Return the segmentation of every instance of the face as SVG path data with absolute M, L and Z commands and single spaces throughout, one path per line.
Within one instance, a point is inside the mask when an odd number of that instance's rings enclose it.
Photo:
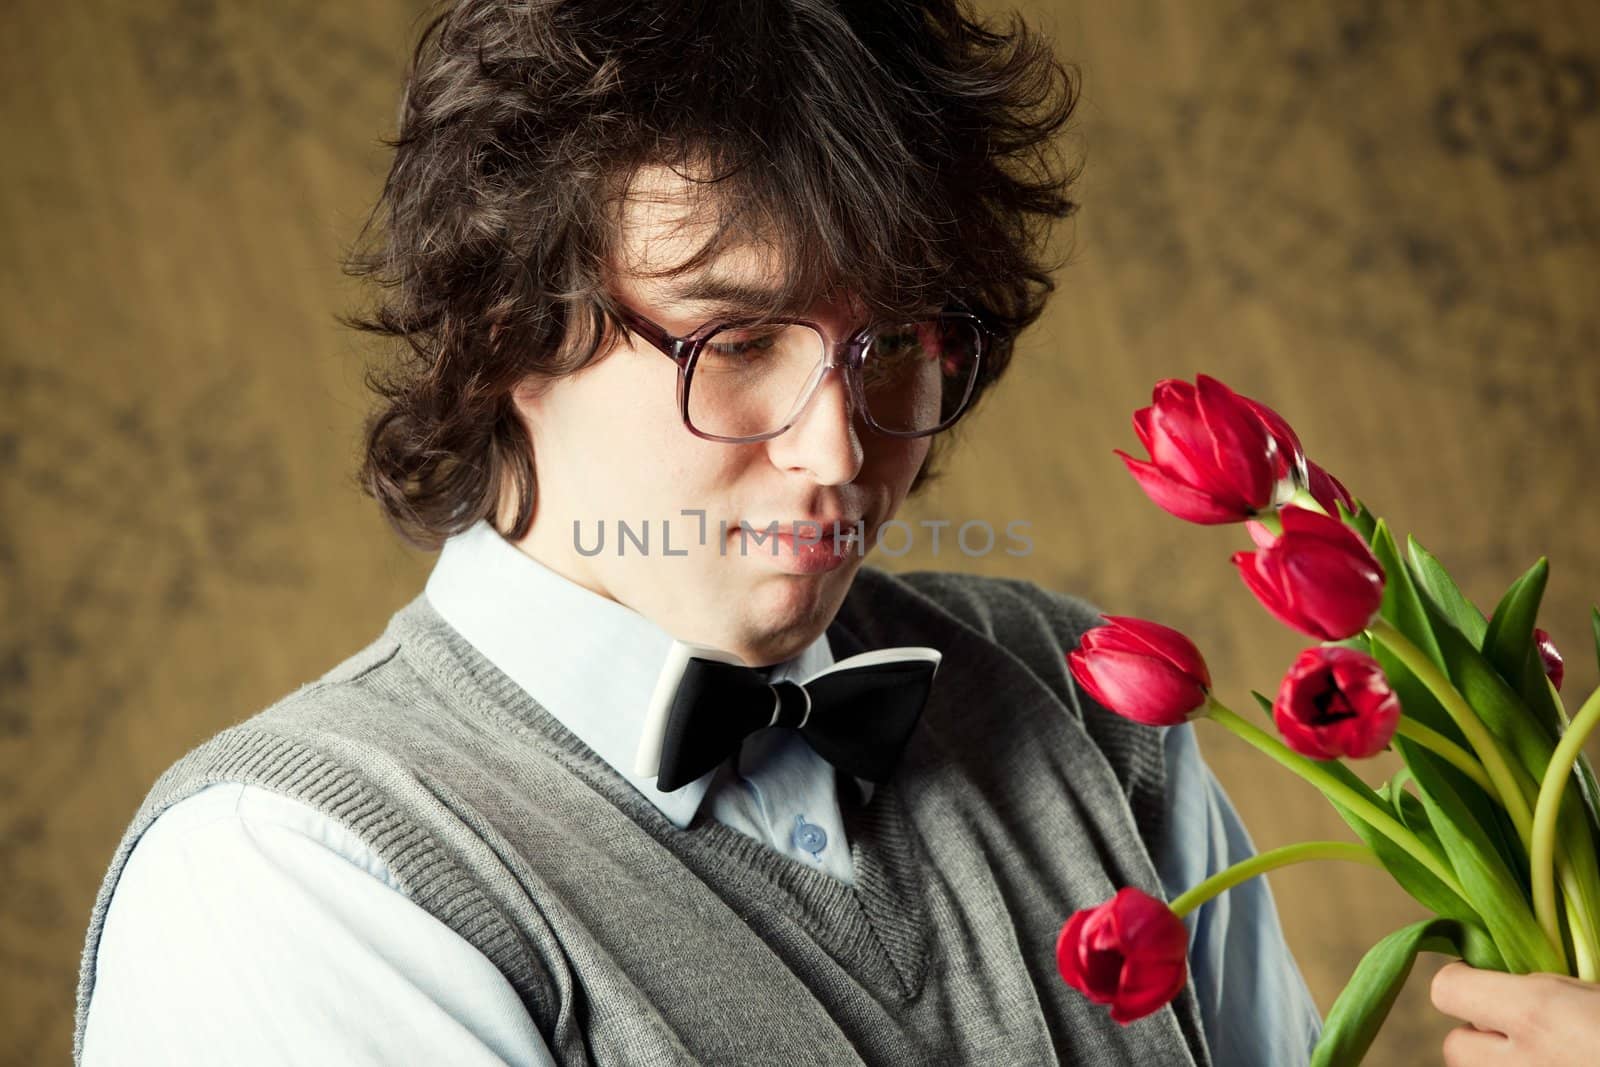
M 660 350 L 630 332 L 582 371 L 515 396 L 533 442 L 537 495 L 533 524 L 517 547 L 558 573 L 645 616 L 676 638 L 729 650 L 754 667 L 776 663 L 795 655 L 818 637 L 834 617 L 881 524 L 895 516 L 929 450 L 930 438 L 900 439 L 873 432 L 856 411 L 841 369 L 830 369 L 795 424 L 774 439 L 736 444 L 703 440 L 684 427 L 677 403 L 678 369 Z M 645 171 L 623 209 L 619 257 L 611 266 L 610 289 L 616 298 L 679 337 L 720 316 L 712 305 L 675 302 L 669 294 L 694 278 L 640 278 L 640 273 L 685 261 L 711 232 L 693 218 L 683 180 L 665 168 Z M 758 543 L 741 528 L 809 532 L 804 520 L 836 518 L 844 532 L 864 520 L 865 544 L 847 547 L 839 564 L 823 571 L 806 565 L 804 548 L 791 539 Z M 770 251 L 747 245 L 729 250 L 694 272 L 759 287 L 772 277 Z M 835 342 L 866 325 L 853 301 L 841 296 L 802 310 Z M 640 539 L 648 525 L 648 551 L 618 536 L 619 519 Z

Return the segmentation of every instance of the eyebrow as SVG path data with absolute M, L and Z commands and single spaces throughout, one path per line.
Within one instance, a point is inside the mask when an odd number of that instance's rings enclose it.
M 779 295 L 778 291 L 764 286 L 721 276 L 701 274 L 678 283 L 667 290 L 667 298 L 673 302 L 712 305 L 722 310 L 753 310 L 770 308 Z M 793 311 L 797 309 L 787 308 L 780 310 Z

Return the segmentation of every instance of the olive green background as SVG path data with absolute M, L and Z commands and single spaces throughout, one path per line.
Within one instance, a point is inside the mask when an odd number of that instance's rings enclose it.
M 1129 419 L 1159 377 L 1212 373 L 1288 416 L 1312 453 L 1400 531 L 1417 534 L 1484 607 L 1541 553 L 1553 568 L 1543 623 L 1567 655 L 1569 704 L 1598 682 L 1586 611 L 1600 596 L 1600 301 L 1600 113 L 1600 15 L 1594 5 L 1453 0 L 1295 5 L 1220 0 L 1210 3 L 1032 4 L 1028 10 L 1083 69 L 1085 94 L 1068 150 L 1086 157 L 1080 218 L 1059 231 L 1072 256 L 1047 316 L 1024 342 L 1010 379 L 973 417 L 948 479 L 901 517 L 952 521 L 935 556 L 924 527 L 908 555 L 872 561 L 893 569 L 932 566 L 1020 576 L 1186 630 L 1207 653 L 1223 699 L 1247 711 L 1249 687 L 1270 691 L 1303 642 L 1254 604 L 1227 561 L 1243 530 L 1187 526 L 1150 505 L 1110 451 L 1137 448 Z M 18 1065 L 66 1059 L 76 970 L 92 898 L 121 831 L 155 776 L 186 749 L 317 675 L 367 642 L 422 583 L 432 558 L 401 546 L 351 480 L 363 411 L 362 362 L 375 354 L 333 322 L 359 295 L 336 267 L 382 180 L 402 67 L 419 24 L 413 4 L 383 0 L 245 5 L 188 0 L 70 4 L 20 0 L 0 49 L 0 599 L 0 1058 Z M 1320 864 L 1271 875 L 1289 938 L 1324 1012 L 1367 945 L 1420 913 L 1378 871 Z M 1348 833 L 1307 787 L 1204 723 L 1201 744 L 1261 847 Z M 1369 1063 L 1435 1063 L 1448 1022 L 1426 1002 L 1432 955 L 1419 965 Z M 1029 523 L 1030 555 L 964 555 L 951 535 L 962 522 Z M 1375 780 L 1395 769 L 1383 758 L 1362 770 Z

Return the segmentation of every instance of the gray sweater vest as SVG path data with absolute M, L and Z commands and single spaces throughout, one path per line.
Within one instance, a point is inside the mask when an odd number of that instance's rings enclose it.
M 1130 885 L 1163 896 L 1149 853 L 1159 842 L 1164 769 L 1159 733 L 1109 714 L 1075 687 L 1063 656 L 1099 618 L 1090 604 L 1025 582 L 928 571 L 897 575 L 863 565 L 829 633 L 837 659 L 866 648 L 928 644 L 944 653 L 931 700 L 894 776 L 863 806 L 852 789 L 840 793 L 858 883 L 850 887 L 700 813 L 683 831 L 445 623 L 421 594 L 393 615 L 381 637 L 319 679 L 195 748 L 159 777 L 120 842 L 95 903 L 80 969 L 74 1053 L 80 1059 L 100 929 L 121 868 L 141 834 L 164 809 L 212 782 L 249 782 L 296 797 L 347 825 L 384 859 L 410 898 L 483 952 L 510 980 L 561 1064 L 1047 1065 L 1210 1065 L 1191 984 L 1170 1007 L 1123 1028 L 1060 980 L 1053 947 L 1065 917 Z

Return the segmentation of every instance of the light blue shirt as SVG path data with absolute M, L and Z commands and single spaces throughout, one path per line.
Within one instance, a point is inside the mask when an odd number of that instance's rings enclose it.
M 85 1065 L 197 1064 L 223 1047 L 240 1067 L 283 1063 L 553 1065 L 549 1050 L 506 979 L 479 951 L 405 896 L 382 861 L 343 826 L 294 799 L 241 783 L 218 783 L 168 808 L 141 838 L 124 868 L 105 920 L 84 1040 Z M 425 587 L 427 599 L 451 625 L 682 828 L 700 811 L 784 853 L 852 883 L 853 869 L 839 809 L 834 770 L 791 729 L 761 730 L 717 769 L 669 794 L 633 771 L 650 697 L 674 639 L 641 615 L 572 582 L 532 559 L 481 522 L 446 542 Z M 1270 890 L 1259 877 L 1229 891 L 1189 915 L 1191 971 L 1214 1063 L 1221 1067 L 1293 1067 L 1306 1062 L 1321 1026 L 1317 1009 L 1283 940 Z M 1255 851 L 1230 801 L 1199 753 L 1192 725 L 1165 729 L 1170 823 L 1166 849 L 1153 859 L 1169 898 Z M 835 662 L 825 633 L 771 676 L 805 680 Z

